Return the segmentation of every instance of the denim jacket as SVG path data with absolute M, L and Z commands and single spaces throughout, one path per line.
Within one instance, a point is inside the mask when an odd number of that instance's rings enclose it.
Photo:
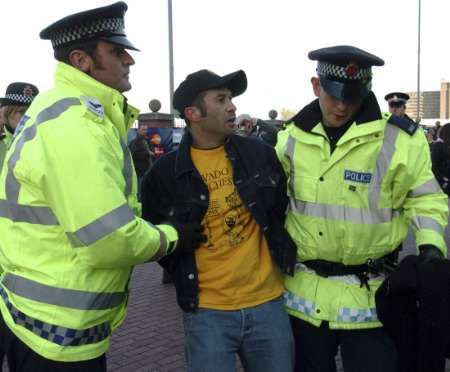
M 273 259 L 283 272 L 293 276 L 296 260 L 296 246 L 284 227 L 285 213 L 288 201 L 286 187 L 286 178 L 273 148 L 259 140 L 232 135 L 225 141 L 225 150 L 233 168 L 233 181 L 240 198 L 260 227 L 267 241 Z M 201 223 L 208 209 L 209 195 L 208 189 L 194 165 L 190 155 L 192 135 L 187 131 L 181 142 L 179 149 L 164 156 L 155 163 L 144 179 L 142 189 L 143 218 L 155 224 L 172 221 Z M 194 311 L 198 306 L 198 278 L 195 254 L 185 254 L 174 257 L 169 255 L 160 260 L 160 264 L 172 274 L 176 288 L 178 305 L 185 311 Z

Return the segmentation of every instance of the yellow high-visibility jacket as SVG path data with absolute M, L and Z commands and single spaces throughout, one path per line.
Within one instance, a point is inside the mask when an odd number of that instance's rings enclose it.
M 335 150 L 331 153 L 328 139 L 322 125 L 320 108 L 317 100 L 307 106 L 293 118 L 293 124 L 279 134 L 276 150 L 288 178 L 288 191 L 290 202 L 285 226 L 297 244 L 297 268 L 295 276 L 285 278 L 287 312 L 317 326 L 323 321 L 328 321 L 331 329 L 352 329 L 380 327 L 375 308 L 375 293 L 383 277 L 374 277 L 369 281 L 370 291 L 354 276 L 321 277 L 300 262 L 317 259 L 349 265 L 366 264 L 367 260 L 380 258 L 395 250 L 405 238 L 409 227 L 413 227 L 417 245 L 432 244 L 446 254 L 447 250 L 443 235 L 448 219 L 447 196 L 442 192 L 431 171 L 429 148 L 423 132 L 414 123 L 388 114 L 381 114 L 375 97 L 371 96 L 353 123 L 337 143 Z
M 124 96 L 69 65 L 59 63 L 56 70 L 55 87 L 49 91 L 39 94 L 26 113 L 27 118 L 16 133 L 5 160 L 6 164 L 0 177 L 0 265 L 4 271 L 0 287 L 0 310 L 7 325 L 26 345 L 45 358 L 61 361 L 79 361 L 98 357 L 107 350 L 112 332 L 123 321 L 126 314 L 129 280 L 134 265 L 160 258 L 172 250 L 178 237 L 175 229 L 168 225 L 153 226 L 139 217 L 141 207 L 136 198 L 137 181 L 126 142 L 127 131 L 139 112 L 127 104 Z

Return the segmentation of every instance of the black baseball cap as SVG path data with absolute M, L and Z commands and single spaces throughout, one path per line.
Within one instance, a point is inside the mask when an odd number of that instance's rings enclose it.
M 180 117 L 184 118 L 184 109 L 192 105 L 193 102 L 201 92 L 212 89 L 227 88 L 230 90 L 233 97 L 238 96 L 243 93 L 244 93 L 247 87 L 247 78 L 245 73 L 242 69 L 223 76 L 220 76 L 209 70 L 203 69 L 196 72 L 189 74 L 185 79 L 178 87 L 175 91 L 173 97 L 173 107 L 179 112 Z

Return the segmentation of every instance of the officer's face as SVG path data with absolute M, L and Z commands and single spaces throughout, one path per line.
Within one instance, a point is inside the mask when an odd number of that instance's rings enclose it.
M 131 85 L 129 81 L 129 74 L 130 66 L 134 65 L 135 61 L 127 51 L 121 46 L 104 41 L 99 41 L 96 48 L 94 58 L 91 62 L 88 74 L 104 84 L 121 92 L 127 91 L 131 89 Z
M 404 105 L 399 106 L 393 105 L 389 105 L 389 112 L 395 115 L 402 117 L 405 115 L 406 106 Z
M 339 127 L 347 123 L 357 112 L 361 104 L 361 101 L 349 102 L 342 102 L 327 94 L 320 84 L 319 78 L 313 77 L 311 80 L 315 96 L 318 97 L 322 115 L 322 121 L 324 125 L 331 127 Z

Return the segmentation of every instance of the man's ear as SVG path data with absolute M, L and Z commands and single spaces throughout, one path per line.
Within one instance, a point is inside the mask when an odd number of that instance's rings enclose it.
M 70 52 L 69 57 L 69 61 L 72 66 L 84 72 L 85 73 L 89 74 L 91 70 L 93 62 L 92 58 L 83 50 L 79 49 L 75 49 Z
M 193 106 L 189 106 L 191 107 L 186 107 L 184 110 L 184 117 L 188 119 L 190 123 L 198 122 L 202 116 L 200 111 L 197 107 Z
M 318 77 L 313 77 L 311 78 L 311 82 L 313 89 L 314 95 L 317 97 L 319 97 L 320 89 L 320 81 Z

